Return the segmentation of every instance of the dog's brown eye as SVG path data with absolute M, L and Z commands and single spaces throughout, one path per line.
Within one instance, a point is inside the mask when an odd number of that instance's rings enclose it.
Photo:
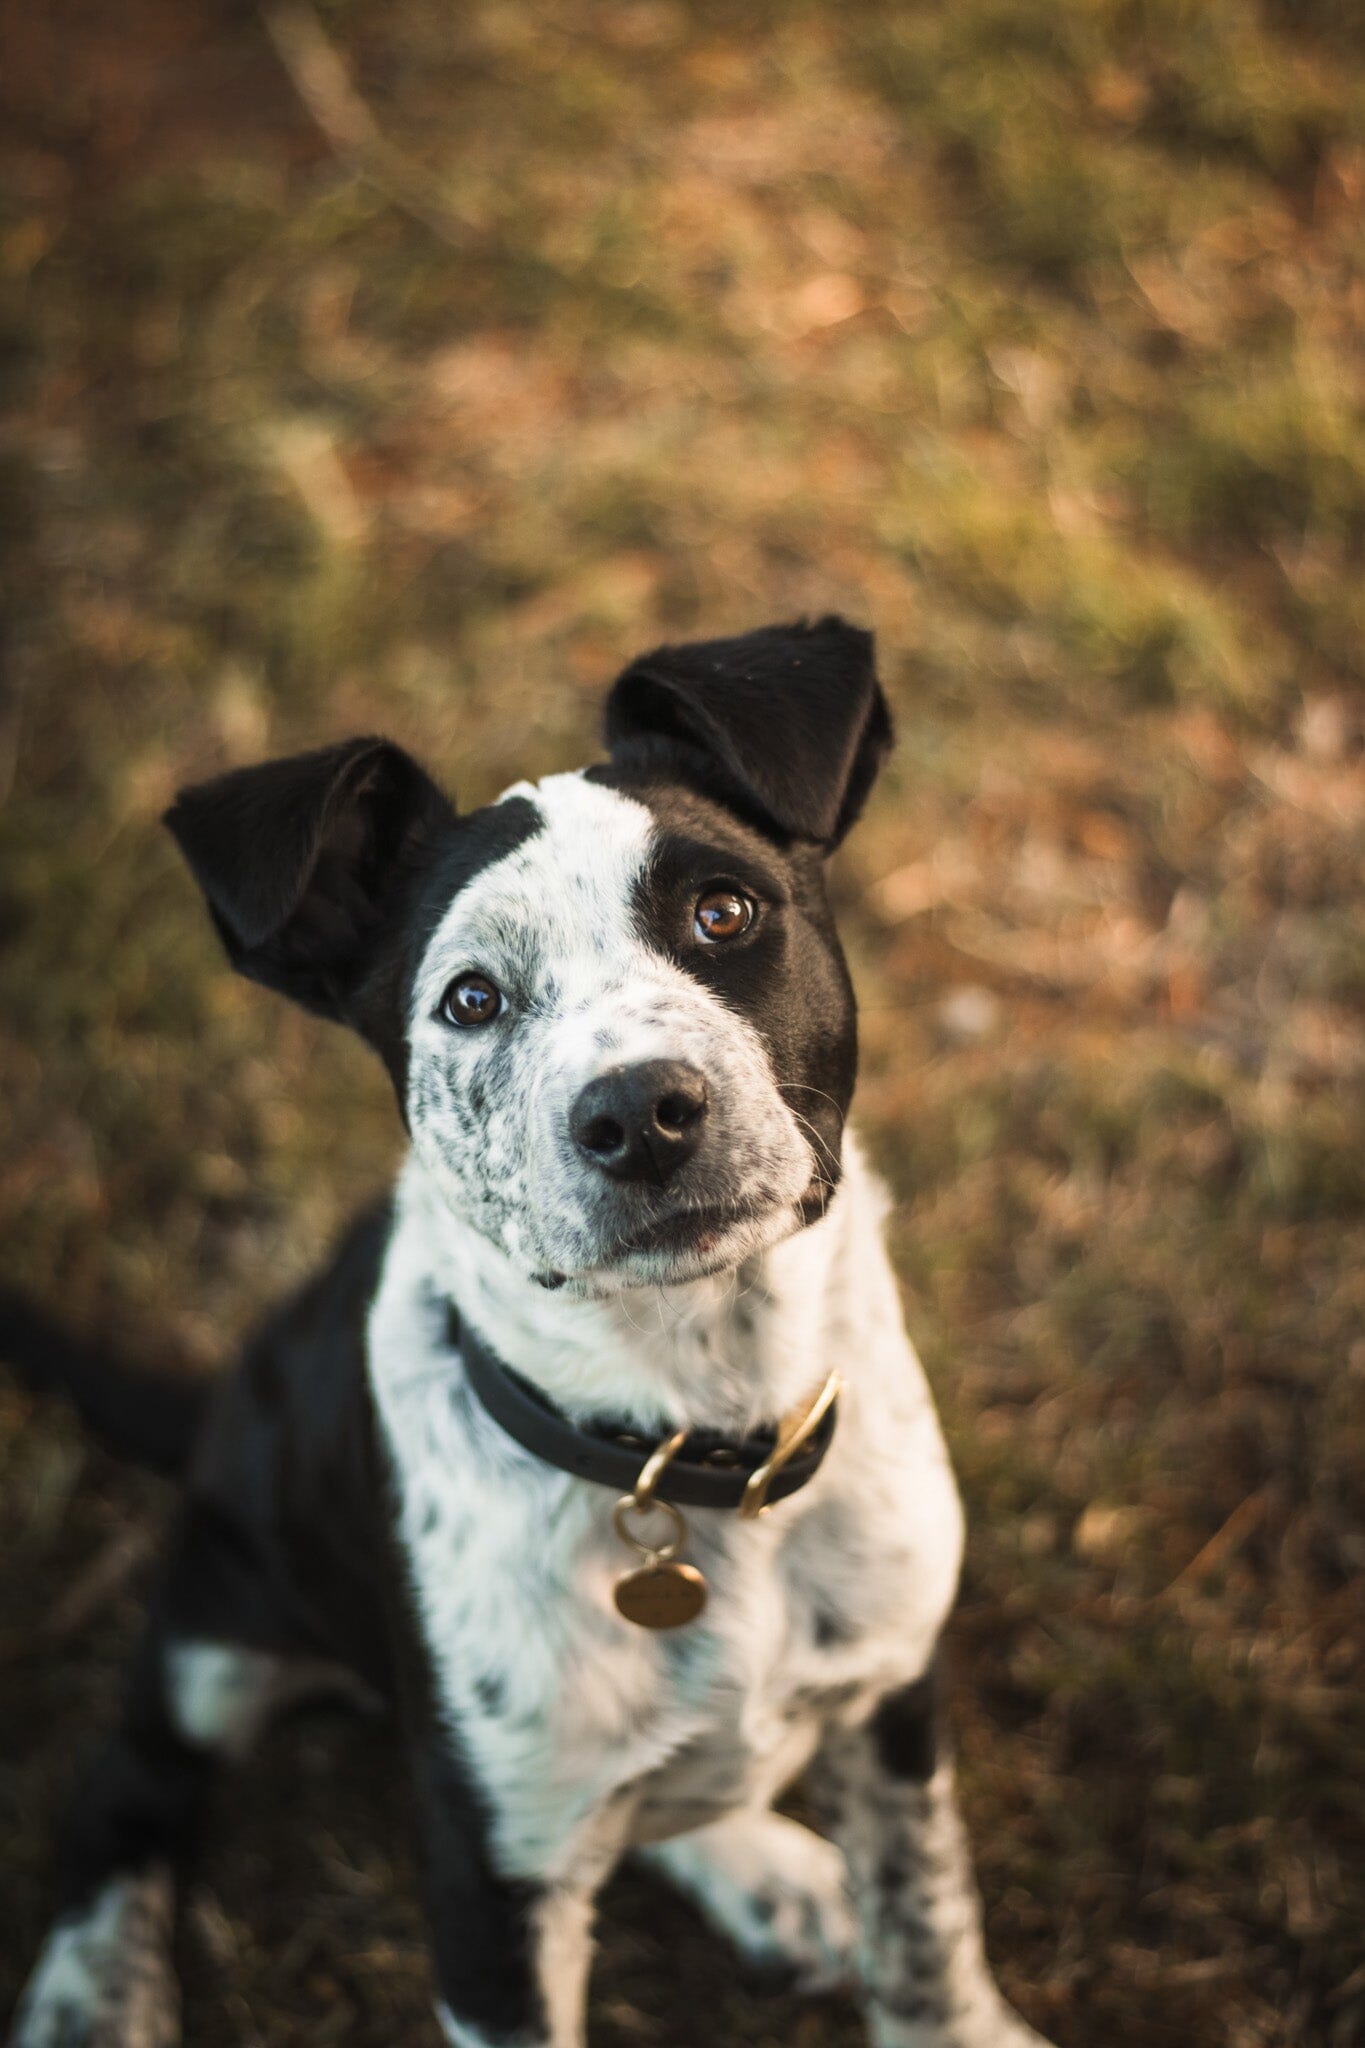
M 498 988 L 483 974 L 471 971 L 458 976 L 446 990 L 441 1002 L 441 1013 L 446 1021 L 464 1027 L 481 1025 L 493 1021 L 502 1010 L 503 1000 Z
M 750 928 L 756 914 L 756 906 L 751 898 L 737 890 L 726 888 L 713 888 L 701 896 L 697 903 L 694 914 L 694 928 L 697 936 L 710 942 L 720 942 L 737 937 Z

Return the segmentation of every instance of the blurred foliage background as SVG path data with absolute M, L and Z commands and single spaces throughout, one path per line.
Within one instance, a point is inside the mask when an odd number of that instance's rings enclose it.
M 470 0 L 274 0 L 260 13 L 236 0 L 7 1 L 0 229 L 6 647 L 0 717 L 0 1269 L 83 1325 L 207 1369 L 392 1168 L 398 1136 L 385 1085 L 360 1048 L 228 977 L 157 816 L 179 782 L 259 755 L 377 726 L 412 745 L 468 802 L 591 753 L 604 684 L 643 645 L 834 607 L 876 625 L 902 746 L 837 879 L 865 1008 L 864 1129 L 896 1192 L 895 1249 L 974 1523 L 956 1638 L 956 1723 L 995 1956 L 1012 1995 L 1065 2048 L 1346 2047 L 1365 2038 L 1365 1689 L 1362 1685 L 1365 1220 L 1362 628 L 1365 624 L 1365 28 L 1354 0 L 841 0 Z M 434 2042 L 397 1785 L 380 1734 L 312 1723 L 284 1732 L 226 1805 L 184 1920 L 190 2041 L 207 2045 Z M 62 1419 L 0 1383 L 0 2012 L 41 1934 L 54 1821 L 82 1744 L 112 1701 L 166 1494 L 107 1462 Z M 847 2009 L 758 2003 L 682 1908 L 628 1879 L 609 1897 L 593 2033 L 601 2048 L 853 2048 Z

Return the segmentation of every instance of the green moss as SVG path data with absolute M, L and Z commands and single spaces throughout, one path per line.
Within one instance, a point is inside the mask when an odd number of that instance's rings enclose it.
M 1193 385 L 1178 416 L 1158 425 L 1145 452 L 1130 465 L 1145 517 L 1162 534 L 1215 546 L 1290 544 L 1310 534 L 1345 543 L 1355 554 L 1365 533 L 1365 428 L 1340 366 L 1302 354 L 1264 365 L 1254 361 L 1233 377 L 1224 372 Z

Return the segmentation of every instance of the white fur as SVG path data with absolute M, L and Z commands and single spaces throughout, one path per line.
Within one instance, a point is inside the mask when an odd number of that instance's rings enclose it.
M 172 2048 L 179 2039 L 179 1998 L 169 1953 L 174 1891 L 169 1871 L 159 1866 L 135 1876 L 122 1877 L 105 1885 L 88 1906 L 61 1919 L 52 1930 L 30 1978 L 10 2035 L 10 2048 L 65 2048 L 70 2041 L 91 2040 L 116 2048 Z
M 168 1656 L 168 1696 L 178 1732 L 191 1744 L 219 1751 L 233 1760 L 245 1757 L 274 1706 L 281 1688 L 284 1660 L 264 1652 L 209 1641 L 187 1640 L 173 1645 Z
M 166 1688 L 170 1711 L 178 1733 L 189 1743 L 218 1752 L 226 1761 L 243 1761 L 272 1717 L 303 1700 L 333 1695 L 362 1710 L 373 1710 L 380 1703 L 356 1675 L 329 1660 L 282 1655 L 209 1639 L 185 1638 L 172 1642 L 167 1653 Z
M 739 1811 L 644 1852 L 754 1964 L 791 1966 L 804 1990 L 827 1989 L 850 1980 L 857 1936 L 844 1857 L 836 1846 L 793 1820 L 762 1808 Z

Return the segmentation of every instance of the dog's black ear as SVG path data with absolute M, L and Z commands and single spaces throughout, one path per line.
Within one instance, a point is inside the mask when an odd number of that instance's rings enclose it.
M 692 762 L 700 760 L 712 787 L 770 831 L 834 848 L 856 821 L 892 739 L 891 717 L 875 673 L 872 635 L 832 615 L 815 622 L 773 626 L 735 638 L 660 648 L 632 662 L 615 683 L 606 708 L 606 740 L 615 755 L 644 740 L 679 742 Z
M 448 800 L 404 751 L 383 739 L 365 738 L 234 771 L 181 793 L 164 818 L 203 890 L 233 967 L 323 1015 L 357 1022 L 352 999 L 371 965 L 375 946 L 406 881 L 423 865 L 429 847 L 456 816 Z

